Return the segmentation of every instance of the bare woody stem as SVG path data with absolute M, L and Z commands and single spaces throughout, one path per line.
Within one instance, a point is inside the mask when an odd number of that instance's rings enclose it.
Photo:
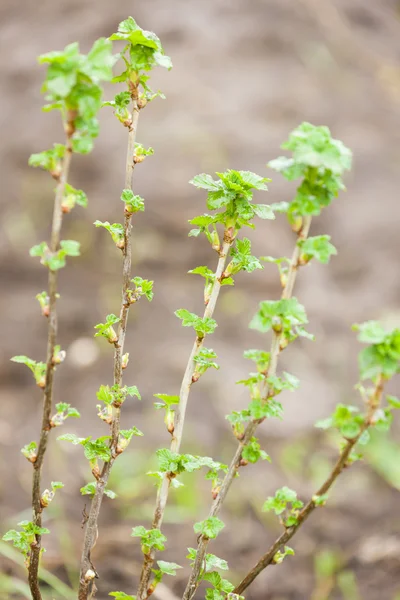
M 184 374 L 181 385 L 179 403 L 175 412 L 174 427 L 170 448 L 172 452 L 179 452 L 182 440 L 185 416 L 187 406 L 192 383 L 192 379 L 196 365 L 194 359 L 203 345 L 204 341 L 204 337 L 201 338 L 197 337 L 192 348 Z M 215 279 L 210 298 L 207 304 L 204 314 L 204 318 L 212 318 L 215 309 L 221 286 L 222 277 L 225 267 L 227 257 L 233 241 L 231 230 L 229 229 L 225 231 L 222 247 L 219 252 L 219 258 L 215 275 Z M 158 490 L 154 515 L 153 517 L 152 528 L 160 528 L 162 523 L 167 502 L 171 480 L 170 474 L 165 474 Z M 149 584 L 156 551 L 151 550 L 149 554 L 145 555 L 143 564 L 137 596 L 138 600 L 145 600 L 149 594 Z
M 49 270 L 48 281 L 49 310 L 46 367 L 46 377 L 43 400 L 42 424 L 36 459 L 33 465 L 32 498 L 33 522 L 37 527 L 42 527 L 41 482 L 41 473 L 47 446 L 48 437 L 51 427 L 50 422 L 53 404 L 53 394 L 54 364 L 53 359 L 57 333 L 57 314 L 56 310 L 57 294 L 58 271 Z M 62 206 L 65 186 L 68 176 L 72 154 L 71 135 L 73 124 L 68 122 L 66 128 L 67 134 L 66 147 L 61 170 L 56 189 L 51 233 L 50 248 L 51 253 L 56 253 L 59 247 L 63 213 Z M 38 575 L 41 548 L 41 535 L 35 535 L 35 542 L 31 547 L 28 571 L 28 580 L 33 600 L 42 600 L 39 584 Z
M 372 425 L 374 414 L 380 403 L 383 390 L 383 379 L 380 377 L 377 382 L 374 390 L 370 397 L 368 411 L 363 424 L 358 435 L 354 438 L 348 439 L 340 455 L 326 480 L 311 499 L 307 503 L 298 515 L 296 524 L 288 528 L 281 534 L 257 563 L 234 590 L 233 593 L 242 594 L 262 571 L 271 564 L 274 564 L 274 557 L 281 547 L 289 541 L 317 506 L 316 499 L 324 495 L 328 492 L 344 469 L 348 466 L 348 460 L 353 449 L 359 441 L 364 432 Z
M 240 466 L 243 449 L 249 443 L 262 419 L 258 419 L 250 422 L 245 431 L 242 438 L 239 443 L 233 458 L 209 513 L 209 517 L 216 517 L 219 513 L 232 483 Z M 201 535 L 198 540 L 198 544 L 196 556 L 188 583 L 183 596 L 183 600 L 191 600 L 195 593 L 199 584 L 199 577 L 204 564 L 204 559 L 209 540 L 207 536 Z M 286 299 L 291 298 L 299 266 L 299 260 L 301 251 L 298 245 L 296 244 L 288 270 L 287 279 L 281 298 Z M 275 376 L 281 347 L 282 334 L 273 333 L 267 377 Z M 311 217 L 305 217 L 303 223 L 302 227 L 298 234 L 298 240 L 303 240 L 307 238 L 311 223 Z M 269 387 L 266 385 L 262 391 L 262 397 L 267 401 L 270 391 Z
M 101 473 L 97 476 L 96 489 L 92 500 L 85 531 L 80 570 L 79 595 L 79 600 L 90 598 L 95 591 L 94 580 L 97 574 L 91 560 L 91 552 L 97 541 L 98 529 L 98 519 L 102 501 L 113 463 L 117 457 L 117 448 L 120 429 L 120 407 L 113 407 L 113 417 L 111 425 L 111 439 L 110 443 L 111 455 L 110 461 L 104 463 Z M 132 226 L 131 219 L 132 215 L 125 211 L 124 224 L 123 274 L 120 315 L 118 331 L 118 339 L 115 343 L 114 360 L 114 385 L 121 386 L 123 373 L 122 362 L 130 302 L 128 296 L 128 291 L 130 287 L 131 271 L 131 234 Z M 125 189 L 132 190 L 133 185 L 132 181 L 134 169 L 134 154 L 139 112 L 137 97 L 137 88 L 131 90 L 133 103 L 132 108 L 132 122 L 129 128 L 125 178 Z

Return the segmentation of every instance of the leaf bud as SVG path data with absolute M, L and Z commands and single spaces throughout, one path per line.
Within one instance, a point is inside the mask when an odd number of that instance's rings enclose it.
M 272 328 L 274 332 L 278 334 L 282 332 L 282 327 L 281 320 L 279 317 L 275 316 L 272 319 Z
M 128 365 L 129 359 L 129 353 L 125 353 L 122 357 L 122 361 L 121 366 L 122 369 L 126 369 Z
M 296 233 L 300 233 L 303 226 L 303 220 L 302 216 L 297 216 L 291 219 L 291 226 L 292 230 Z
M 91 569 L 88 569 L 85 574 L 85 579 L 86 581 L 90 581 L 92 580 L 96 577 L 96 573 Z

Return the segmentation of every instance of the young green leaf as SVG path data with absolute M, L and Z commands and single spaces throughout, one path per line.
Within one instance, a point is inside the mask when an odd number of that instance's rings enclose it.
M 215 517 L 210 517 L 195 524 L 194 527 L 194 531 L 196 534 L 200 534 L 209 539 L 215 539 L 221 531 L 225 526 L 225 525 L 219 518 Z
M 320 236 L 309 237 L 304 240 L 298 240 L 297 244 L 301 250 L 300 262 L 305 263 L 309 262 L 313 258 L 325 265 L 329 262 L 331 256 L 337 254 L 337 250 L 330 242 L 330 236 L 326 235 L 322 235 Z

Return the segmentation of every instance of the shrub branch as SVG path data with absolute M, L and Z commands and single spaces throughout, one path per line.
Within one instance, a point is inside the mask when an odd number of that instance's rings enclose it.
M 85 600 L 91 597 L 95 590 L 94 578 L 98 576 L 91 560 L 91 552 L 96 543 L 98 534 L 98 519 L 102 501 L 113 463 L 117 455 L 117 447 L 120 429 L 120 407 L 113 407 L 113 417 L 111 425 L 111 439 L 110 443 L 111 453 L 111 460 L 104 463 L 102 470 L 97 480 L 95 493 L 92 500 L 85 531 L 81 562 L 79 592 L 79 600 Z M 114 385 L 122 386 L 122 360 L 130 302 L 128 296 L 128 291 L 130 287 L 131 271 L 131 235 L 132 225 L 131 221 L 132 215 L 125 212 L 124 222 L 123 274 L 120 315 L 120 320 L 118 330 L 118 339 L 115 343 L 114 360 Z M 125 177 L 125 189 L 132 190 L 132 183 L 134 167 L 134 152 L 139 112 L 137 100 L 137 88 L 133 88 L 132 93 L 132 122 L 129 127 Z
M 170 448 L 172 452 L 178 453 L 181 446 L 185 416 L 187 406 L 196 364 L 194 359 L 203 345 L 204 341 L 204 337 L 197 336 L 190 354 L 181 384 L 180 393 L 180 399 L 175 412 L 174 427 Z M 204 318 L 212 318 L 215 309 L 221 286 L 222 276 L 224 272 L 227 257 L 233 241 L 231 230 L 227 229 L 224 234 L 224 239 L 221 250 L 219 252 L 219 258 L 215 275 L 215 279 L 210 298 L 205 309 Z M 165 474 L 159 487 L 156 502 L 152 525 L 152 529 L 159 529 L 162 523 L 167 502 L 169 490 L 171 482 L 171 474 Z M 137 597 L 140 600 L 145 600 L 148 596 L 149 583 L 156 552 L 152 549 L 144 558 Z
M 228 470 L 224 478 L 217 496 L 214 501 L 210 510 L 209 517 L 217 517 L 235 476 L 240 466 L 243 449 L 249 442 L 253 436 L 258 426 L 264 419 L 258 419 L 250 422 L 245 431 L 242 438 L 239 443 Z M 194 562 L 189 580 L 183 596 L 183 600 L 191 600 L 195 593 L 199 584 L 199 576 L 203 567 L 207 546 L 208 546 L 209 538 L 203 534 L 198 539 L 198 544 L 196 558 Z M 296 244 L 289 267 L 287 279 L 281 298 L 286 300 L 292 296 L 294 286 L 299 266 L 300 250 L 299 246 Z M 270 360 L 268 370 L 268 377 L 275 376 L 281 347 L 280 346 L 282 334 L 274 332 L 271 345 L 270 356 Z M 305 217 L 302 227 L 298 234 L 298 240 L 305 240 L 308 235 L 311 223 L 311 217 Z M 268 385 L 265 385 L 262 396 L 266 401 L 270 391 Z
M 47 349 L 46 366 L 46 376 L 43 400 L 42 424 L 36 459 L 33 466 L 32 498 L 33 522 L 37 527 L 42 527 L 41 482 L 41 473 L 47 446 L 48 436 L 51 428 L 50 421 L 53 403 L 54 357 L 58 325 L 56 308 L 57 296 L 58 271 L 49 269 L 48 280 L 48 294 L 49 300 Z M 72 156 L 71 136 L 73 129 L 73 123 L 71 120 L 65 127 L 67 134 L 65 155 L 63 159 L 61 172 L 58 178 L 54 204 L 50 246 L 51 253 L 56 253 L 59 248 L 61 230 L 63 217 L 62 204 Z M 42 600 L 38 579 L 38 573 L 41 550 L 41 535 L 35 535 L 35 542 L 31 547 L 28 571 L 28 580 L 33 600 Z
M 372 425 L 375 412 L 380 405 L 383 389 L 383 378 L 379 377 L 372 393 L 369 399 L 367 414 L 358 435 L 352 439 L 348 439 L 340 455 L 326 480 L 315 494 L 298 514 L 296 524 L 288 528 L 281 534 L 257 563 L 234 590 L 235 594 L 242 594 L 262 571 L 271 564 L 274 564 L 274 557 L 281 547 L 288 542 L 318 505 L 316 501 L 318 497 L 324 496 L 330 489 L 344 469 L 349 466 L 348 461 L 352 451 L 364 433 Z

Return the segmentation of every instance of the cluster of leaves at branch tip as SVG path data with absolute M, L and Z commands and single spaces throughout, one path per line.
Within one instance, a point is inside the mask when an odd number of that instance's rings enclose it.
M 274 210 L 287 213 L 288 219 L 293 229 L 297 232 L 301 231 L 304 217 L 319 215 L 322 209 L 330 204 L 334 198 L 338 196 L 339 191 L 345 189 L 342 179 L 343 173 L 351 168 L 352 155 L 350 150 L 340 141 L 332 138 L 329 128 L 324 126 L 315 126 L 305 121 L 291 133 L 288 141 L 282 145 L 282 149 L 292 151 L 292 158 L 280 157 L 267 163 L 269 167 L 281 173 L 287 180 L 292 181 L 298 179 L 302 180 L 291 203 L 282 203 L 271 206 Z M 326 250 L 322 253 L 326 255 Z
M 118 59 L 118 55 L 112 55 L 112 42 L 106 38 L 101 38 L 96 41 L 88 54 L 84 55 L 79 52 L 79 45 L 75 43 L 70 44 L 62 52 L 50 52 L 39 57 L 39 63 L 48 65 L 46 78 L 42 90 L 48 103 L 43 109 L 47 111 L 55 109 L 60 110 L 64 121 L 67 135 L 71 138 L 72 152 L 85 154 L 91 151 L 93 146 L 93 140 L 98 134 L 98 127 L 97 114 L 102 105 L 102 97 L 103 91 L 100 83 L 110 81 L 113 77 L 112 68 Z M 49 171 L 53 177 L 58 178 L 61 172 L 61 164 L 65 151 L 65 147 L 57 143 L 52 150 L 32 155 L 30 162 L 31 166 L 41 167 Z M 72 203 L 86 202 L 80 194 Z M 67 188 L 66 197 L 73 191 Z M 71 198 L 66 204 L 67 209 Z
M 353 329 L 358 332 L 358 340 L 369 345 L 359 353 L 360 381 L 370 380 L 375 385 L 366 387 L 363 383 L 359 383 L 356 387 L 360 393 L 362 399 L 366 405 L 370 405 L 374 410 L 373 415 L 368 424 L 380 431 L 389 431 L 393 418 L 392 411 L 400 408 L 400 400 L 391 395 L 386 395 L 387 406 L 380 407 L 375 398 L 376 392 L 375 388 L 378 379 L 389 380 L 400 371 L 400 329 L 395 329 L 388 331 L 378 321 L 368 321 L 361 324 L 354 325 Z M 335 410 L 331 416 L 316 423 L 317 427 L 323 429 L 335 428 L 346 441 L 356 439 L 358 444 L 364 445 L 368 443 L 370 436 L 369 432 L 365 427 L 365 417 L 360 411 L 358 407 L 341 403 L 336 406 Z M 362 456 L 358 454 L 353 454 L 350 459 L 351 463 Z
M 146 31 L 139 27 L 134 18 L 130 17 L 120 23 L 117 32 L 110 36 L 110 41 L 121 41 L 126 43 L 118 56 L 124 62 L 124 71 L 112 79 L 113 83 L 126 83 L 128 90 L 118 93 L 112 101 L 107 101 L 103 105 L 113 107 L 116 118 L 126 127 L 131 128 L 133 119 L 130 107 L 132 97 L 136 100 L 138 109 L 142 109 L 149 102 L 157 97 L 166 98 L 160 91 L 154 92 L 148 85 L 149 76 L 147 73 L 157 65 L 171 70 L 172 66 L 171 59 L 166 55 L 159 39 L 153 32 Z M 137 148 L 135 154 L 135 162 L 141 162 L 148 152 L 142 152 Z M 143 90 L 138 94 L 139 86 Z

